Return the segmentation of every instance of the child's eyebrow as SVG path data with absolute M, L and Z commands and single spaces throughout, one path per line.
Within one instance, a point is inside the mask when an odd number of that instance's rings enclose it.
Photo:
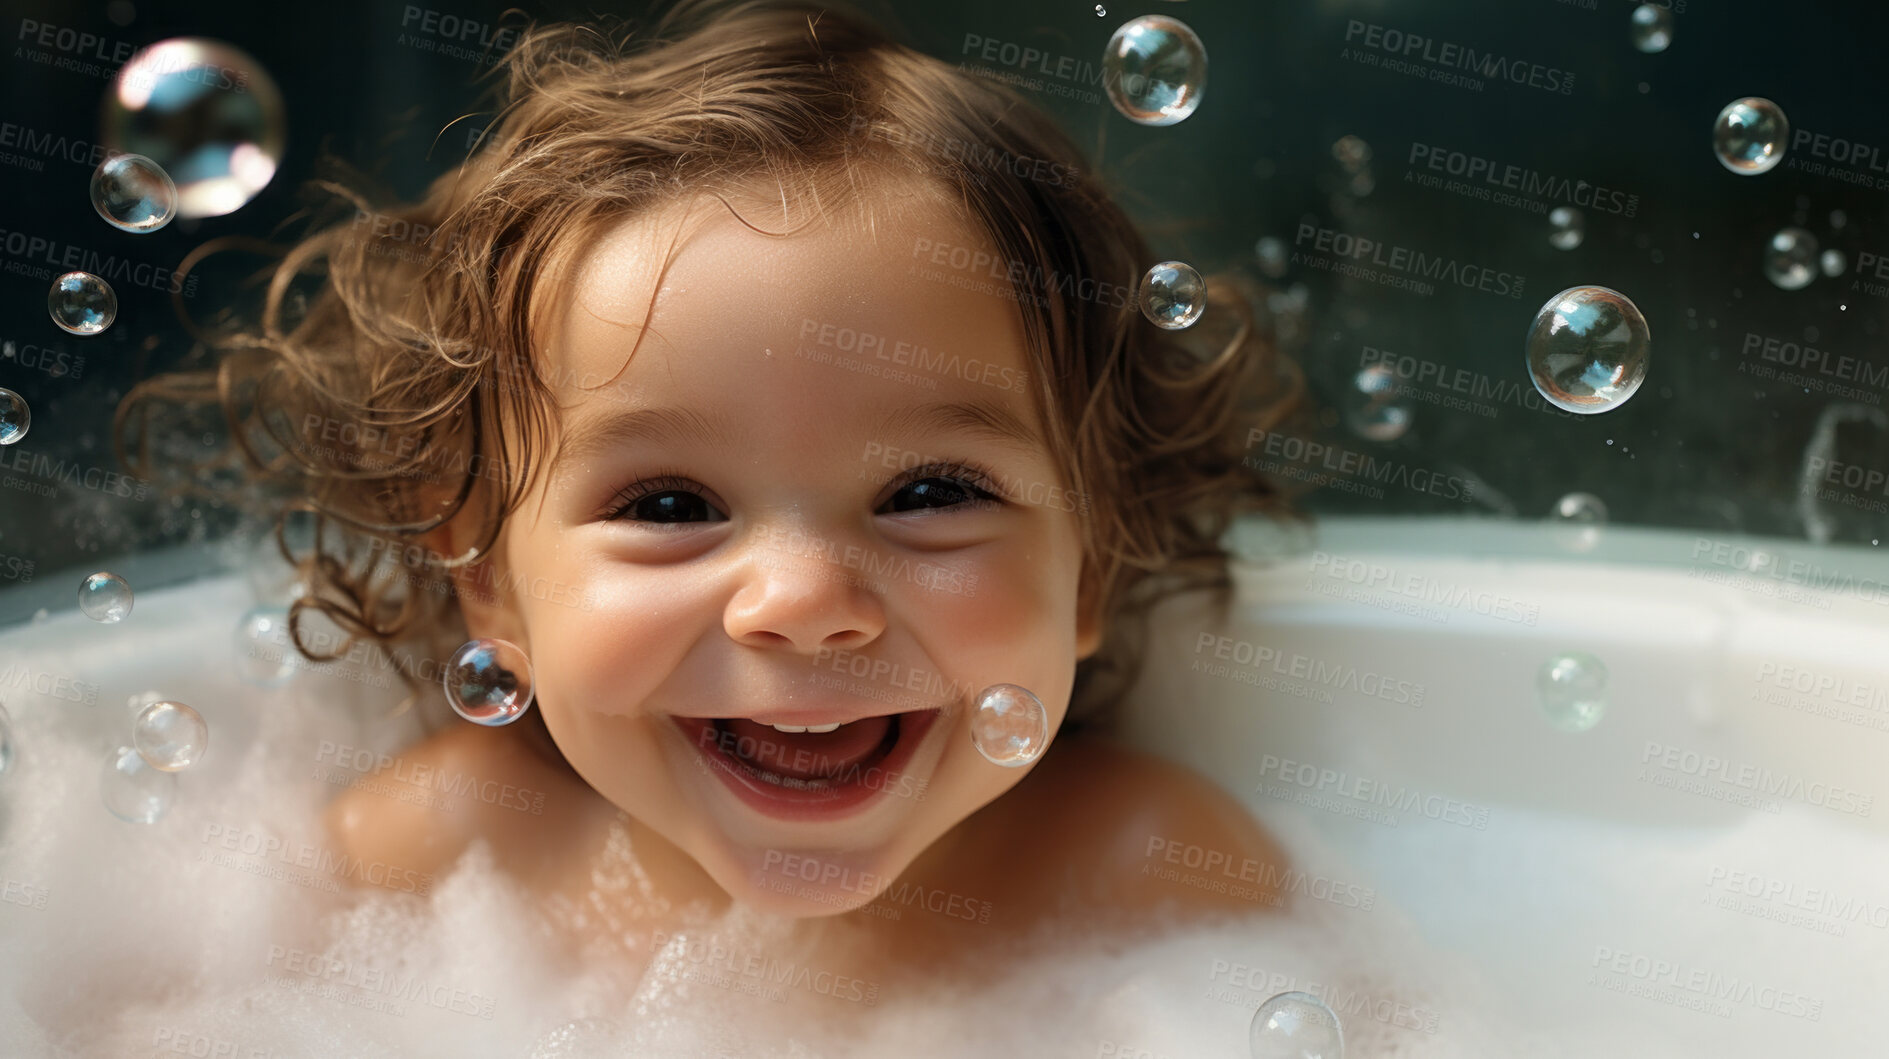
M 601 414 L 579 422 L 566 435 L 553 464 L 553 477 L 564 468 L 636 442 L 653 445 L 690 442 L 711 448 L 740 438 L 746 433 L 722 413 L 706 413 L 690 408 L 648 407 Z M 977 400 L 929 403 L 892 409 L 867 434 L 867 439 L 904 438 L 923 433 L 954 433 L 992 440 L 1031 455 L 1046 450 L 1037 431 L 1012 409 L 994 400 Z

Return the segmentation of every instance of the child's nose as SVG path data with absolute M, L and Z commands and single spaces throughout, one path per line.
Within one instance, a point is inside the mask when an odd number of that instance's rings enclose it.
M 835 556 L 823 550 L 797 554 L 763 546 L 757 547 L 724 613 L 724 626 L 731 639 L 749 646 L 788 650 L 814 658 L 822 651 L 856 650 L 878 638 L 887 623 L 879 588 L 860 570 L 847 566 L 844 548 Z

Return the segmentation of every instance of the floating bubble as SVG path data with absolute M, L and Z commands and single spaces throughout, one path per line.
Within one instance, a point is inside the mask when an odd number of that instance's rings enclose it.
M 1551 210 L 1548 216 L 1551 229 L 1549 241 L 1553 248 L 1566 251 L 1578 248 L 1584 240 L 1585 226 L 1584 217 L 1580 211 L 1572 207 L 1560 206 Z
M 54 280 L 48 295 L 48 310 L 54 322 L 62 329 L 74 335 L 87 336 L 100 333 L 114 322 L 118 308 L 115 292 L 103 278 L 85 272 L 75 271 L 62 274 Z
M 1273 236 L 1259 238 L 1255 245 L 1255 252 L 1262 273 L 1270 278 L 1282 278 L 1287 272 L 1290 256 L 1289 248 L 1283 240 Z
M 31 426 L 31 411 L 23 397 L 10 389 L 0 388 L 0 445 L 11 445 L 23 439 Z
M 1105 49 L 1103 61 L 1104 78 L 1111 101 L 1119 112 L 1136 123 L 1155 126 L 1173 125 L 1189 117 L 1199 105 L 1207 73 L 1207 56 L 1203 45 L 1193 30 L 1177 19 L 1159 15 L 1142 15 L 1122 25 L 1112 36 Z
M 1355 135 L 1347 134 L 1332 144 L 1332 155 L 1347 172 L 1354 173 L 1361 172 L 1368 166 L 1372 153 L 1368 143 Z
M 1645 376 L 1650 355 L 1650 333 L 1643 317 L 1629 298 L 1609 288 L 1582 285 L 1562 291 L 1544 303 L 1529 331 L 1525 345 L 1527 363 L 1534 385 L 1546 400 L 1565 411 L 1591 415 L 1620 407 L 1637 391 Z
M 108 572 L 99 572 L 88 576 L 82 583 L 78 591 L 79 607 L 86 617 L 101 623 L 117 623 L 130 615 L 134 601 L 132 589 L 122 577 Z
M 272 78 L 254 58 L 227 43 L 206 38 L 183 37 L 160 41 L 137 52 L 121 66 L 106 97 L 102 139 L 110 149 L 143 155 L 175 180 L 177 215 L 189 218 L 220 216 L 242 207 L 269 183 L 283 157 L 286 139 L 283 100 Z
M 178 193 L 175 184 L 162 167 L 148 158 L 136 154 L 120 153 L 106 158 L 92 175 L 90 186 L 91 201 L 100 216 L 116 228 L 135 234 L 154 232 L 167 225 L 176 213 Z
M 1094 12 L 1097 17 L 1106 17 L 1107 13 L 1105 6 L 1097 3 L 1094 8 Z
M 1352 390 L 1347 394 L 1345 413 L 1348 426 L 1361 436 L 1377 441 L 1385 442 L 1397 440 L 1406 433 L 1415 416 L 1408 402 L 1401 400 L 1401 389 L 1398 378 L 1390 366 L 1377 362 L 1363 368 L 1354 377 Z
M 1592 654 L 1573 652 L 1556 656 L 1545 663 L 1538 673 L 1537 685 L 1541 706 L 1551 725 L 1563 731 L 1579 733 L 1589 730 L 1601 720 L 1606 708 L 1605 692 L 1608 674 L 1605 665 Z
M 987 760 L 1004 767 L 1022 767 L 1038 759 L 1048 744 L 1049 732 L 1047 711 L 1039 698 L 1027 689 L 1013 684 L 1001 683 L 992 685 L 980 693 L 971 720 L 970 728 L 973 745 Z
M 1166 261 L 1150 268 L 1142 281 L 1139 302 L 1142 313 L 1154 324 L 1168 330 L 1183 329 L 1198 321 L 1206 306 L 1206 286 L 1200 274 L 1189 265 L 1176 261 Z
M 474 639 L 461 646 L 448 661 L 443 678 L 446 696 L 454 711 L 466 719 L 483 725 L 496 726 L 507 724 L 521 717 L 533 702 L 534 689 L 531 665 L 524 651 L 511 642 L 498 639 Z
M 1644 53 L 1656 53 L 1665 51 L 1672 41 L 1674 21 L 1670 12 L 1654 3 L 1646 3 L 1638 6 L 1631 14 L 1631 35 L 1635 47 Z
M 1808 286 L 1817 275 L 1819 254 L 1817 242 L 1813 234 L 1803 228 L 1787 227 L 1776 233 L 1766 245 L 1763 261 L 1763 272 L 1775 285 L 1784 290 L 1797 290 Z
M 128 823 L 149 824 L 156 822 L 168 809 L 175 794 L 176 774 L 154 768 L 132 747 L 120 746 L 106 756 L 101 775 L 101 793 L 105 806 L 115 816 Z
M 1342 1029 L 1334 1012 L 1314 995 L 1292 990 L 1267 999 L 1256 1011 L 1250 1024 L 1249 1039 L 1252 1059 L 1342 1059 L 1344 1052 Z
M 1607 519 L 1607 507 L 1599 497 L 1587 492 L 1574 492 L 1563 496 L 1555 504 L 1550 517 L 1557 527 L 1557 535 L 1568 547 L 1581 551 L 1591 550 L 1598 542 Z
M 199 760 L 207 747 L 209 732 L 207 724 L 198 712 L 185 704 L 161 700 L 146 706 L 138 713 L 133 725 L 133 745 L 144 760 L 154 768 L 167 772 L 175 772 L 189 768 Z
M 10 771 L 14 752 L 10 718 L 3 704 L 0 704 L 0 778 L 4 778 Z
M 1747 97 L 1726 105 L 1719 114 L 1713 129 L 1713 146 L 1718 159 L 1728 170 L 1741 175 L 1758 175 L 1773 169 L 1782 158 L 1788 145 L 1789 124 L 1782 110 L 1772 101 L 1758 97 Z
M 1844 255 L 1840 251 L 1833 249 L 1823 250 L 1819 260 L 1820 269 L 1826 277 L 1838 277 L 1847 269 L 1847 262 Z
M 235 667 L 239 678 L 250 684 L 263 687 L 278 687 L 286 683 L 294 674 L 299 656 L 290 638 L 288 607 L 262 605 L 251 609 L 239 620 L 232 637 Z

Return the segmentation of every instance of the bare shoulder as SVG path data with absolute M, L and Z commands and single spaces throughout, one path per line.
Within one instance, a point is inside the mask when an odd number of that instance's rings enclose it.
M 540 864 L 549 870 L 549 856 L 587 814 L 580 811 L 596 795 L 580 779 L 541 760 L 513 732 L 455 724 L 391 755 L 392 763 L 363 778 L 330 802 L 325 814 L 326 830 L 338 852 L 355 861 L 381 864 L 419 874 L 433 874 L 450 867 L 473 841 L 482 837 L 491 842 L 501 864 L 527 876 Z

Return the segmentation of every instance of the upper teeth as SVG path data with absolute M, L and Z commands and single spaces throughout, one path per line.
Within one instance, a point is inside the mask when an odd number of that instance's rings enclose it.
M 823 725 L 803 726 L 780 724 L 771 724 L 776 730 L 785 733 L 825 733 L 833 731 L 840 727 L 839 722 Z

